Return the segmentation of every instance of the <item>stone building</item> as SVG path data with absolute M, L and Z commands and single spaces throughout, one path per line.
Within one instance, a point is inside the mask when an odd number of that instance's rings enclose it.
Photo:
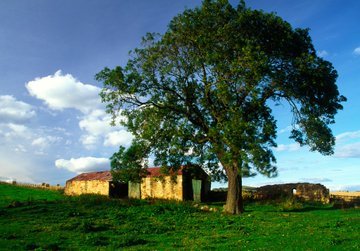
M 184 167 L 175 174 L 169 175 L 162 174 L 160 168 L 148 168 L 147 176 L 143 178 L 141 183 L 132 183 L 126 184 L 112 181 L 112 176 L 110 171 L 94 172 L 81 174 L 71 179 L 66 182 L 65 191 L 65 195 L 97 194 L 115 197 L 124 197 L 144 199 L 147 198 L 152 198 L 181 200 L 186 200 L 203 201 L 207 199 L 211 184 L 209 176 L 200 168 L 189 167 Z
M 67 195 L 95 194 L 104 195 L 114 197 L 122 197 L 127 196 L 128 188 L 127 184 L 123 184 L 118 182 L 112 182 L 112 176 L 110 171 L 102 171 L 100 172 L 83 173 L 71 179 L 66 181 L 66 184 L 64 192 Z
M 143 199 L 148 198 L 171 199 L 183 201 L 183 200 L 206 201 L 211 187 L 210 177 L 199 167 L 184 167 L 171 175 L 163 175 L 160 168 L 149 168 L 147 176 L 143 178 L 141 184 L 131 183 L 129 185 L 129 198 L 139 198 Z
M 293 196 L 301 199 L 307 201 L 316 201 L 324 203 L 329 203 L 330 199 L 330 195 L 329 190 L 324 186 L 320 184 L 304 183 L 288 183 L 286 184 L 268 185 L 257 188 L 254 194 L 254 199 L 264 200 L 265 199 L 277 199 L 277 198 Z

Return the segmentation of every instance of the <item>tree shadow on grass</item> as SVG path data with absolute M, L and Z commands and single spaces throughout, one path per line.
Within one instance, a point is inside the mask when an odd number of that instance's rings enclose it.
M 319 211 L 330 211 L 337 210 L 339 209 L 332 207 L 334 206 L 328 207 L 323 207 L 311 206 L 307 206 L 303 208 L 286 209 L 288 210 L 285 209 L 281 211 L 284 212 L 302 212 Z

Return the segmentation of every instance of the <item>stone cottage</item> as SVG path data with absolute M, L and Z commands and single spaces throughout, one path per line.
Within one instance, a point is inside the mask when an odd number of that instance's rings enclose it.
M 183 167 L 175 173 L 166 175 L 161 173 L 161 168 L 147 168 L 147 176 L 143 178 L 141 183 L 132 183 L 126 184 L 112 181 L 112 176 L 110 171 L 94 172 L 81 174 L 71 179 L 66 182 L 65 191 L 65 195 L 98 194 L 113 197 L 125 197 L 143 199 L 148 198 L 171 199 L 183 201 L 186 200 L 203 201 L 207 199 L 211 184 L 209 176 L 200 167 Z
M 83 173 L 71 179 L 66 181 L 66 184 L 64 192 L 67 196 L 68 195 L 95 194 L 104 195 L 112 197 L 123 197 L 127 196 L 128 188 L 127 184 L 116 182 L 112 182 L 112 176 L 110 171 L 102 171 L 100 172 Z
M 148 198 L 173 199 L 182 201 L 186 200 L 203 201 L 207 200 L 211 187 L 211 183 L 210 178 L 202 168 L 196 167 L 184 167 L 168 176 L 161 173 L 161 168 L 148 168 L 148 173 L 146 177 L 142 179 L 141 184 L 133 183 L 129 183 L 129 198 L 139 198 L 143 199 Z

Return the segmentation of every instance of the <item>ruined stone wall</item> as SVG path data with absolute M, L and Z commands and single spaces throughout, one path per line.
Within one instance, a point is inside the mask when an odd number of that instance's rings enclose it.
M 333 202 L 336 207 L 346 208 L 347 207 L 360 207 L 360 192 L 331 192 L 330 197 L 331 201 Z
M 176 182 L 174 182 L 170 176 L 167 176 L 162 179 L 155 177 L 147 177 L 142 180 L 141 187 L 141 199 L 149 198 L 170 199 L 179 200 L 183 200 L 183 177 L 180 175 L 176 177 Z
M 324 186 L 320 184 L 302 183 L 290 183 L 286 184 L 271 185 L 260 187 L 254 193 L 254 199 L 258 200 L 275 199 L 283 197 L 296 196 L 294 197 L 300 198 L 307 201 L 316 201 L 325 203 L 329 203 L 330 199 L 329 190 Z
M 296 189 L 295 196 L 303 199 L 307 201 L 316 201 L 324 203 L 329 203 L 330 201 L 330 194 L 328 189 L 324 186 L 320 184 L 309 184 L 306 183 L 302 184 L 298 184 L 295 189 Z
M 75 195 L 88 194 L 92 194 L 109 195 L 109 182 L 107 181 L 92 180 L 86 181 L 78 181 L 74 180 L 76 181 L 67 181 L 64 193 L 67 195 Z

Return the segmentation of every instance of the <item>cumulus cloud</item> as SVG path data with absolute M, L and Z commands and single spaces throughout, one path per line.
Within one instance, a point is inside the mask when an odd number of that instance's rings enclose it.
M 358 47 L 354 49 L 353 53 L 358 56 L 360 56 L 360 47 Z
M 60 168 L 68 170 L 72 172 L 79 173 L 95 171 L 99 171 L 108 170 L 110 169 L 110 160 L 107 158 L 85 157 L 82 157 L 78 158 L 71 158 L 70 160 L 60 159 L 56 160 L 54 165 L 58 168 Z
M 98 108 L 101 104 L 100 98 L 99 96 L 100 88 L 92 85 L 82 83 L 76 79 L 70 74 L 63 75 L 59 69 L 55 74 L 40 78 L 36 78 L 36 79 L 27 83 L 26 88 L 31 95 L 43 101 L 50 108 L 54 110 L 62 110 L 66 108 L 74 108 L 84 113 L 88 113 L 91 110 Z
M 7 123 L 11 122 L 16 123 L 24 121 L 33 117 L 37 114 L 36 113 L 32 106 L 24 102 L 20 101 L 17 100 L 17 99 L 10 95 L 4 95 L 0 96 L 0 122 Z
M 52 75 L 36 79 L 27 83 L 26 87 L 31 95 L 43 101 L 51 110 L 61 110 L 71 108 L 75 109 L 81 112 L 82 114 L 79 118 L 79 127 L 83 132 L 78 141 L 80 141 L 86 149 L 93 149 L 99 145 L 108 146 L 115 146 L 119 144 L 128 145 L 131 140 L 132 136 L 121 127 L 113 127 L 110 125 L 111 121 L 111 116 L 105 112 L 104 105 L 101 104 L 99 94 L 101 88 L 91 85 L 82 83 L 69 74 L 64 74 L 60 71 L 58 71 L 53 75 Z M 119 117 L 116 122 L 124 119 L 123 117 Z M 40 144 L 45 144 L 44 139 L 43 142 L 37 142 Z
M 101 140 L 109 133 L 115 129 L 110 124 L 111 120 L 110 116 L 106 114 L 104 110 L 96 109 L 85 115 L 82 118 L 79 122 L 79 127 L 84 133 L 80 139 L 81 143 L 86 147 L 84 148 L 90 149 L 94 148 L 99 142 Z
M 325 50 L 320 50 L 322 51 L 317 51 L 317 55 L 320 57 L 324 57 L 328 55 L 328 52 Z
M 338 158 L 360 158 L 360 142 L 356 142 L 358 143 L 349 144 L 336 148 L 334 156 Z
M 110 125 L 111 120 L 110 115 L 106 114 L 104 110 L 97 109 L 84 116 L 79 122 L 79 127 L 90 134 L 95 136 L 104 135 L 108 133 L 113 129 Z
M 133 135 L 129 132 L 125 130 L 118 130 L 120 131 L 116 131 L 108 133 L 105 137 L 104 144 L 106 146 L 118 146 L 122 145 L 124 146 L 128 146 L 130 145 L 133 138 Z
M 122 128 L 110 126 L 111 118 L 110 114 L 106 114 L 104 110 L 96 109 L 83 117 L 79 122 L 79 126 L 85 133 L 80 139 L 83 145 L 88 149 L 94 148 L 96 144 L 102 141 L 104 146 L 117 146 L 121 145 L 128 146 L 131 141 L 133 137 L 132 134 Z
M 301 148 L 299 144 L 297 143 L 293 143 L 291 144 L 280 144 L 275 148 L 274 149 L 275 151 L 280 152 L 286 151 L 290 151 L 290 152 L 299 150 Z

